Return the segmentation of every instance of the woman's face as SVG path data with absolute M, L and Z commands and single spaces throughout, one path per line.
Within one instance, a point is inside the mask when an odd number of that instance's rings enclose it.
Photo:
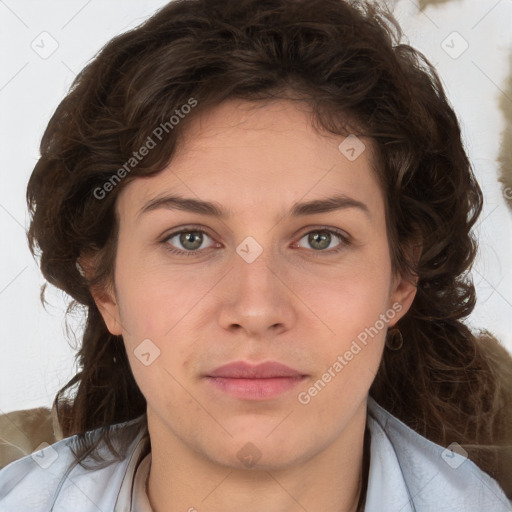
M 122 190 L 117 203 L 120 226 L 115 273 L 115 295 L 96 299 L 110 332 L 123 336 L 133 374 L 146 400 L 153 437 L 178 443 L 211 461 L 234 467 L 243 467 L 248 457 L 268 467 L 283 467 L 313 456 L 332 444 L 358 418 L 359 423 L 366 413 L 366 400 L 381 359 L 387 329 L 407 312 L 416 289 L 401 278 L 393 279 L 386 230 L 383 194 L 372 171 L 369 142 L 350 138 L 321 136 L 312 129 L 309 115 L 287 100 L 249 110 L 246 101 L 229 101 L 195 120 L 182 147 L 168 167 L 155 177 L 135 179 Z M 269 361 L 278 362 L 296 371 L 298 377 L 236 378 L 220 371 L 218 379 L 211 376 L 218 367 L 240 361 L 253 365 Z M 156 204 L 154 200 L 173 196 L 180 199 Z

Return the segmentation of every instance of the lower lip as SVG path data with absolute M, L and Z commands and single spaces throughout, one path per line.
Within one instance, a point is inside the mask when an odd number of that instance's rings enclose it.
M 240 399 L 255 400 L 264 400 L 273 398 L 295 387 L 305 379 L 305 375 L 295 377 L 284 377 L 249 379 L 251 378 L 237 378 L 207 377 L 206 379 L 213 387 L 233 396 Z

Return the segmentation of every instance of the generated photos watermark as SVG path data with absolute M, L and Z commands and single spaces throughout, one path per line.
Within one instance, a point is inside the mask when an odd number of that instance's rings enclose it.
M 100 187 L 96 187 L 93 192 L 94 197 L 99 200 L 104 199 L 120 182 L 124 178 L 138 165 L 149 152 L 157 146 L 157 144 L 163 140 L 164 135 L 170 133 L 180 122 L 197 104 L 197 100 L 191 97 L 188 101 L 179 108 L 175 110 L 175 115 L 170 116 L 169 120 L 162 123 L 153 130 L 151 135 L 148 136 L 144 144 L 138 150 L 133 152 L 131 157 Z
M 366 328 L 358 334 L 357 339 L 353 340 L 348 350 L 347 350 L 335 360 L 316 382 L 305 391 L 301 391 L 297 397 L 299 403 L 306 405 L 310 403 L 311 399 L 319 394 L 331 380 L 337 376 L 349 363 L 349 362 L 367 346 L 370 337 L 372 339 L 380 332 L 384 329 L 389 321 L 394 319 L 397 314 L 404 308 L 400 303 L 395 303 L 385 313 L 381 313 L 378 320 L 371 326 Z

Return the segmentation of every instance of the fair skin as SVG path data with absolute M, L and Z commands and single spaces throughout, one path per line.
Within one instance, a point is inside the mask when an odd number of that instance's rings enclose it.
M 284 99 L 250 110 L 247 102 L 232 100 L 195 119 L 183 145 L 165 170 L 153 177 L 135 179 L 123 189 L 116 203 L 120 226 L 115 273 L 115 292 L 94 295 L 110 333 L 123 336 L 133 374 L 147 401 L 148 426 L 152 444 L 152 463 L 148 483 L 148 495 L 154 511 L 245 512 L 354 511 L 359 497 L 368 391 L 378 369 L 384 348 L 386 329 L 381 329 L 307 405 L 298 401 L 298 393 L 309 390 L 367 326 L 373 326 L 381 315 L 399 303 L 402 309 L 385 326 L 389 328 L 407 312 L 414 298 L 416 288 L 403 278 L 392 275 L 384 212 L 384 197 L 371 168 L 371 143 L 365 139 L 366 150 L 352 162 L 337 149 L 344 138 L 317 134 L 304 110 Z M 204 374 L 221 365 L 240 360 L 251 362 L 278 361 L 300 371 L 305 376 L 297 386 L 269 399 L 257 400 L 236 398 L 212 386 Z M 222 219 L 201 213 L 161 208 L 138 214 L 148 200 L 169 194 L 215 203 L 232 215 Z M 368 211 L 354 207 L 296 217 L 286 216 L 294 204 L 342 194 L 365 204 Z M 146 367 L 133 352 L 147 338 L 160 350 L 160 356 Z M 236 249 L 249 236 L 264 250 L 249 264 Z M 352 241 L 348 245 L 333 232 L 316 245 L 307 235 L 338 229 Z M 261 455 L 251 468 L 236 454 L 244 447 Z M 193 255 L 173 255 L 165 247 L 189 252 Z M 189 234 L 185 241 L 172 234 L 180 229 Z

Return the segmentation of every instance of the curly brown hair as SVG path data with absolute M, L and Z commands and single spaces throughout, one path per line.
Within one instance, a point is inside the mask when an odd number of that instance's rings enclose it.
M 65 435 L 78 434 L 80 449 L 74 454 L 82 465 L 88 455 L 100 462 L 95 453 L 98 443 L 105 441 L 116 458 L 123 455 L 111 443 L 112 425 L 144 415 L 147 404 L 132 375 L 122 337 L 111 335 L 90 292 L 112 286 L 119 221 L 115 213 L 116 198 L 125 185 L 137 177 L 157 174 L 167 166 L 193 119 L 231 97 L 263 102 L 282 98 L 305 102 L 312 107 L 314 128 L 338 135 L 351 133 L 371 139 L 375 150 L 376 170 L 386 201 L 386 221 L 393 271 L 417 279 L 417 292 L 410 310 L 397 324 L 406 342 L 400 351 L 386 351 L 369 393 L 382 406 L 425 437 L 445 446 L 455 441 L 467 449 L 471 458 L 512 493 L 499 459 L 511 445 L 512 360 L 490 333 L 474 334 L 462 321 L 474 309 L 476 296 L 469 272 L 478 248 L 471 230 L 481 212 L 483 197 L 462 143 L 459 124 L 436 72 L 425 56 L 402 41 L 401 29 L 390 11 L 369 2 L 333 0 L 174 0 L 137 27 L 112 39 L 78 75 L 50 120 L 40 146 L 41 154 L 28 183 L 27 200 L 32 217 L 28 238 L 32 253 L 40 252 L 40 266 L 45 279 L 74 298 L 67 311 L 83 305 L 87 316 L 78 359 L 80 371 L 55 397 Z M 120 166 L 144 145 L 157 126 L 168 126 L 162 142 L 121 176 Z M 77 271 L 76 260 L 85 254 L 94 258 L 86 280 Z M 193 98 L 195 107 L 171 129 L 169 119 Z M 407 247 L 422 246 L 419 260 L 411 261 Z M 101 428 L 101 436 L 94 444 L 85 433 Z M 493 354 L 501 350 L 498 365 Z

